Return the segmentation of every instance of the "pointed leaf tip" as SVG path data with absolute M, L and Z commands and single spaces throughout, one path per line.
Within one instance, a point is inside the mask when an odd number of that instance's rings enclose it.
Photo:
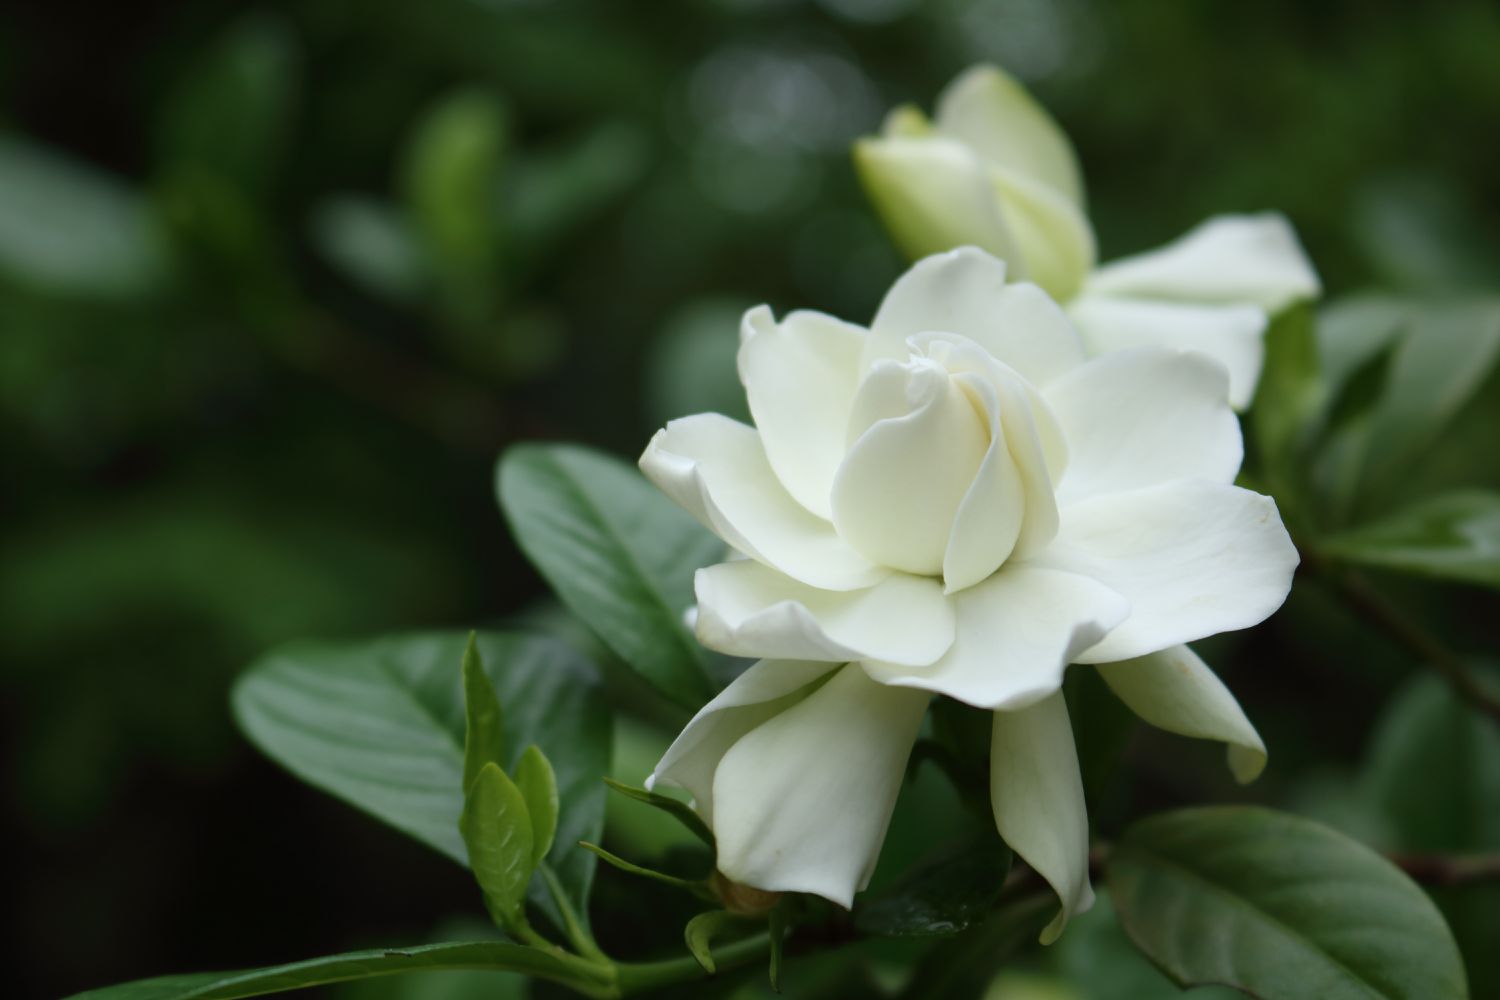
M 558 824 L 559 796 L 555 774 L 550 763 L 538 746 L 530 745 L 523 753 L 516 766 L 514 780 L 528 807 L 533 833 L 533 862 L 538 863 L 546 857 L 552 846 Z
M 482 658 L 478 650 L 476 633 L 470 632 L 461 663 L 463 683 L 465 715 L 463 790 L 467 793 L 485 764 L 499 764 L 503 759 L 503 712 L 494 689 L 485 671 Z

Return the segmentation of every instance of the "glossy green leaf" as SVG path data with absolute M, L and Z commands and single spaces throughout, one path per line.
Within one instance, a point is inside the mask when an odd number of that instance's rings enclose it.
M 610 973 L 577 960 L 558 957 L 539 950 L 506 942 L 437 943 L 401 949 L 374 949 L 262 968 L 232 972 L 174 975 L 127 983 L 78 994 L 70 1000 L 225 1000 L 284 992 L 313 986 L 417 971 L 462 970 L 513 971 L 559 982 L 590 995 L 609 995 L 611 984 Z
M 713 910 L 701 913 L 693 917 L 686 925 L 684 931 L 684 940 L 689 951 L 707 973 L 712 974 L 717 970 L 711 951 L 711 941 L 725 927 L 735 922 L 736 918 L 726 910 Z
M 1253 995 L 1280 1000 L 1371 1000 L 1454 1000 L 1468 996 L 1463 966 L 1450 931 L 1433 903 L 1401 872 L 1371 849 L 1313 821 L 1254 807 L 1209 807 L 1158 814 L 1130 827 L 1115 848 L 1107 868 L 1108 884 L 1122 924 L 1138 947 L 1179 985 L 1228 984 Z
M 145 199 L 119 180 L 82 163 L 14 136 L 0 136 L 0 274 L 46 292 L 106 299 L 141 297 L 159 290 L 168 276 L 169 260 L 167 245 Z
M 483 768 L 490 763 L 500 764 L 505 760 L 503 710 L 486 673 L 477 645 L 477 635 L 471 632 L 461 663 L 465 715 L 463 772 L 461 788 L 467 793 Z
M 410 634 L 360 642 L 291 644 L 267 655 L 235 686 L 234 707 L 240 726 L 258 747 L 302 779 L 366 811 L 466 865 L 468 856 L 458 826 L 462 807 L 464 710 L 459 666 L 468 636 L 459 632 Z M 518 759 L 524 746 L 534 743 L 546 751 L 557 775 L 560 807 L 558 834 L 546 864 L 553 866 L 575 907 L 582 912 L 596 866 L 592 855 L 575 847 L 578 840 L 601 836 L 611 725 L 591 667 L 566 645 L 543 637 L 480 632 L 475 639 L 487 674 L 507 712 L 506 764 Z M 537 881 L 532 898 L 560 921 Z
M 606 778 L 605 783 L 609 788 L 629 798 L 661 810 L 676 819 L 700 840 L 711 848 L 715 847 L 715 838 L 713 832 L 692 807 L 681 801 L 655 792 L 629 785 L 611 778 Z
M 959 933 L 984 920 L 989 914 L 1002 888 L 1011 863 L 1011 853 L 994 838 L 921 867 L 877 898 L 862 902 L 854 912 L 854 925 L 861 933 L 890 937 L 919 936 L 945 936 Z
M 526 803 L 532 826 L 534 861 L 538 862 L 547 856 L 553 844 L 558 823 L 559 801 L 555 774 L 548 760 L 538 747 L 531 745 L 524 751 L 515 768 L 514 781 Z
M 470 866 L 484 894 L 487 907 L 501 926 L 511 929 L 522 921 L 527 889 L 534 866 L 532 822 L 522 793 L 498 765 L 492 762 L 483 767 L 468 791 L 459 824 L 468 852 Z
M 1456 580 L 1500 589 L 1500 495 L 1482 491 L 1467 491 L 1431 498 L 1358 528 L 1324 540 L 1320 546 L 1325 553 L 1346 561 L 1442 579 Z
M 683 614 L 693 603 L 693 571 L 722 557 L 725 546 L 651 486 L 635 469 L 612 457 L 580 447 L 525 445 L 508 450 L 498 466 L 498 496 L 519 546 L 561 598 L 623 660 L 666 695 L 685 707 L 699 708 L 713 693 L 704 670 L 705 655 L 682 621 Z

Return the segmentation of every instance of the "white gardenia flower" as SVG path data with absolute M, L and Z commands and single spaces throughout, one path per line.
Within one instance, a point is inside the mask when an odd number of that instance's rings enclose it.
M 738 365 L 756 427 L 708 413 L 673 421 L 653 438 L 640 461 L 648 477 L 742 556 L 698 571 L 696 635 L 713 650 L 760 659 L 689 723 L 652 775 L 688 790 L 717 836 L 719 869 L 730 879 L 762 890 L 814 892 L 847 907 L 871 875 L 918 728 L 933 692 L 994 711 L 992 795 L 998 832 L 1055 887 L 1063 906 L 1046 939 L 1093 900 L 1087 873 L 1087 821 L 1061 680 L 1069 662 L 1101 664 L 1106 680 L 1144 719 L 1163 728 L 1232 743 L 1231 765 L 1242 780 L 1259 772 L 1265 749 L 1231 695 L 1182 643 L 1261 622 L 1283 602 L 1298 558 L 1271 499 L 1233 485 L 1243 451 L 1223 369 L 1202 355 L 1151 346 L 1090 359 L 1065 313 L 1034 284 L 1007 284 L 1005 263 L 973 247 L 921 260 L 892 287 L 868 330 L 816 312 L 793 312 L 777 322 L 764 306 L 745 315 Z
M 1321 287 L 1288 222 L 1277 213 L 1213 217 L 1166 247 L 1095 268 L 1095 240 L 1085 210 L 1082 180 L 1072 146 L 1057 124 L 1018 82 L 993 66 L 980 65 L 959 76 L 940 94 L 932 123 L 914 106 L 897 107 L 886 119 L 882 134 L 856 143 L 855 159 L 862 181 L 894 239 L 912 259 L 964 245 L 977 245 L 1009 262 L 1013 278 L 1031 280 L 1066 305 L 1091 354 L 1150 344 L 1192 348 L 1212 355 L 1230 371 L 1230 403 L 1242 410 L 1251 400 L 1264 357 L 1263 335 L 1269 317 L 1295 301 L 1318 296 Z

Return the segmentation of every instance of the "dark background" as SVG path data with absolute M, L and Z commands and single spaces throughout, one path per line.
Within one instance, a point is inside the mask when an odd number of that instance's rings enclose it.
M 526 610 L 544 591 L 509 539 L 492 497 L 493 460 L 512 440 L 572 438 L 633 456 L 665 417 L 732 405 L 736 313 L 756 300 L 866 319 L 900 265 L 855 187 L 847 145 L 902 99 L 929 106 L 941 85 L 974 61 L 999 61 L 1030 84 L 1078 144 L 1103 259 L 1156 245 L 1214 212 L 1279 208 L 1293 219 L 1331 294 L 1369 287 L 1442 292 L 1497 283 L 1500 15 L 1490 2 L 1182 4 L 1025 0 L 735 0 L 646 3 L 521 0 L 335 0 L 110 4 L 52 0 L 0 13 L 0 714 L 13 995 L 51 996 L 152 973 L 283 961 L 358 945 L 419 941 L 451 914 L 478 910 L 465 872 L 278 772 L 234 732 L 225 697 L 235 674 L 280 640 L 493 622 Z M 1216 661 L 1272 746 L 1272 773 L 1252 796 L 1332 810 L 1378 711 L 1408 669 L 1309 591 L 1251 641 L 1224 645 Z M 1494 601 L 1457 589 L 1437 599 L 1450 635 L 1493 644 Z M 1137 803 L 1195 797 L 1151 770 L 1178 751 L 1146 740 Z

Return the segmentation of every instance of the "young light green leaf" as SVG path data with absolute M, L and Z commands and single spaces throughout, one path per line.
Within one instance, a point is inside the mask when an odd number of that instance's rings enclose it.
M 497 181 L 506 143 L 506 109 L 488 93 L 464 90 L 444 96 L 421 120 L 407 148 L 404 176 L 408 200 L 418 228 L 433 253 L 449 268 L 467 278 L 484 273 L 495 261 L 498 249 Z
M 534 866 L 532 821 L 520 790 L 497 764 L 491 762 L 484 766 L 469 789 L 459 824 L 469 855 L 470 866 L 484 894 L 488 908 L 501 926 L 511 930 L 522 921 L 526 892 Z
M 264 656 L 236 685 L 233 702 L 238 725 L 259 748 L 303 780 L 360 808 L 466 865 L 467 851 L 458 826 L 463 805 L 464 727 L 463 687 L 458 669 L 467 640 L 465 632 L 399 635 L 371 641 L 292 644 Z M 592 668 L 567 646 L 550 638 L 480 632 L 475 639 L 489 679 L 508 710 L 506 722 L 514 752 L 502 762 L 511 765 L 522 747 L 535 743 L 547 753 L 557 777 L 560 807 L 555 845 L 545 864 L 552 867 L 577 912 L 584 913 L 596 865 L 595 856 L 575 846 L 579 839 L 596 839 L 602 834 L 605 791 L 600 779 L 608 771 L 612 724 Z M 561 928 L 566 923 L 538 879 L 533 886 L 533 900 Z
M 557 982 L 591 996 L 615 995 L 610 969 L 579 960 L 507 942 L 454 942 L 395 949 L 374 949 L 249 970 L 167 976 L 121 984 L 78 994 L 70 1000 L 226 1000 L 292 991 L 314 986 L 422 971 L 465 970 L 512 971 Z
M 715 848 L 715 839 L 712 831 L 699 815 L 687 804 L 676 799 L 607 777 L 603 780 L 609 788 L 633 800 L 652 806 L 672 816 L 710 848 Z
M 475 633 L 471 632 L 461 662 L 463 684 L 465 717 L 464 760 L 462 787 L 466 794 L 484 765 L 491 763 L 498 764 L 505 760 L 503 713 L 502 707 L 488 678 L 477 645 Z
M 537 746 L 531 745 L 523 752 L 515 768 L 514 780 L 526 803 L 531 820 L 533 836 L 533 857 L 537 863 L 545 858 L 552 846 L 557 827 L 559 800 L 555 774 L 549 761 Z
M 862 933 L 885 937 L 942 936 L 956 934 L 985 919 L 999 895 L 1011 864 L 1011 853 L 993 836 L 984 843 L 947 855 L 919 868 L 875 899 L 861 902 L 855 909 L 854 925 Z
M 1249 419 L 1262 468 L 1270 483 L 1282 489 L 1299 487 L 1302 470 L 1301 460 L 1308 445 L 1312 419 L 1321 402 L 1322 389 L 1314 313 L 1309 306 L 1299 305 L 1283 312 L 1272 322 L 1266 333 L 1266 358 Z
M 1390 1000 L 1461 1000 L 1468 996 L 1463 964 L 1449 929 L 1435 906 L 1406 876 L 1376 852 L 1318 823 L 1256 807 L 1209 807 L 1159 814 L 1130 826 L 1114 850 L 1107 867 L 1108 886 L 1123 925 L 1136 945 L 1180 986 L 1222 983 L 1254 995 L 1289 1000 L 1381 997 Z
M 511 448 L 501 459 L 497 477 L 497 493 L 517 543 L 566 605 L 594 630 L 610 649 L 661 692 L 684 707 L 696 709 L 714 693 L 704 670 L 705 655 L 682 621 L 683 612 L 693 604 L 693 571 L 722 557 L 724 545 L 653 488 L 635 469 L 612 457 L 580 447 L 525 445 Z
M 1500 495 L 1483 491 L 1465 491 L 1440 496 L 1415 504 L 1374 522 L 1324 540 L 1320 549 L 1341 560 L 1437 578 L 1456 580 L 1500 589 Z
M 687 923 L 684 932 L 685 943 L 690 952 L 707 974 L 715 974 L 716 968 L 710 946 L 713 938 L 727 925 L 735 921 L 735 916 L 724 910 L 713 910 L 698 914 Z

